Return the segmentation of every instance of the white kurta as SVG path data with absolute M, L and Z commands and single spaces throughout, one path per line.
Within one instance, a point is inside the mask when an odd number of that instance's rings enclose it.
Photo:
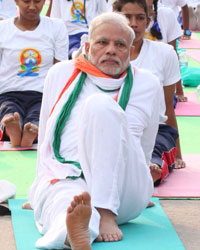
M 66 159 L 80 162 L 85 179 L 80 178 L 76 180 L 66 179 L 67 176 L 80 174 L 77 168 L 68 164 L 60 164 L 55 158 L 51 144 L 52 136 L 50 132 L 61 109 L 60 103 L 67 99 L 70 89 L 65 93 L 57 105 L 50 119 L 47 118 L 59 94 L 69 78 L 74 67 L 72 61 L 66 61 L 55 65 L 49 72 L 45 82 L 44 97 L 41 112 L 38 156 L 37 171 L 37 176 L 29 192 L 29 200 L 34 210 L 36 223 L 39 230 L 44 236 L 36 242 L 36 246 L 44 249 L 62 248 L 67 234 L 65 225 L 66 211 L 74 195 L 86 190 L 91 194 L 91 198 L 93 211 L 89 227 L 91 235 L 91 243 L 97 237 L 99 228 L 99 215 L 95 207 L 109 209 L 115 213 L 119 224 L 124 223 L 138 216 L 148 203 L 151 197 L 153 189 L 153 184 L 148 165 L 150 160 L 158 127 L 159 115 L 159 105 L 160 87 L 158 79 L 149 72 L 136 69 L 131 95 L 125 113 L 113 98 L 117 92 L 103 92 L 96 85 L 102 88 L 116 89 L 124 84 L 124 78 L 116 79 L 98 78 L 87 74 L 83 88 L 62 133 L 60 153 Z M 58 178 L 62 180 L 52 185 L 49 181 L 54 178 Z

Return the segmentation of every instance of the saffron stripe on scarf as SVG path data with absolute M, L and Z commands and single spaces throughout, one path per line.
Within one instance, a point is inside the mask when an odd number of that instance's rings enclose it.
M 94 66 L 85 58 L 83 54 L 81 54 L 75 61 L 75 69 L 68 81 L 61 92 L 59 96 L 50 113 L 50 117 L 56 105 L 59 101 L 64 93 L 75 79 L 79 73 L 81 71 L 86 73 L 89 74 L 99 77 L 108 78 L 112 78 L 112 77 L 105 74 L 98 69 Z M 126 71 L 119 77 L 121 78 L 128 72 Z

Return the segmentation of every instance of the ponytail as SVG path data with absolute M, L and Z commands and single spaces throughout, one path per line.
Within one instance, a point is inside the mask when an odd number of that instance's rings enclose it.
M 154 22 L 152 28 L 151 27 L 150 32 L 152 35 L 153 36 L 159 40 L 162 40 L 163 36 L 162 38 L 162 35 L 157 19 L 158 4 L 158 0 L 154 0 L 153 3 L 153 8 L 155 13 L 154 18 Z

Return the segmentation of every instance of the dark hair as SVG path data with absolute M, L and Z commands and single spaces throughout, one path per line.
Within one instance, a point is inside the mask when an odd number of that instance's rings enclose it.
M 154 0 L 153 3 L 153 9 L 155 13 L 154 17 L 154 21 L 153 25 L 150 30 L 150 34 L 151 33 L 153 37 L 157 38 L 158 40 L 162 40 L 163 36 L 162 38 L 162 35 L 159 25 L 157 21 L 157 16 L 158 4 L 158 0 Z
M 121 12 L 122 7 L 126 4 L 129 3 L 136 3 L 141 6 L 144 10 L 147 18 L 148 18 L 148 6 L 146 2 L 146 0 L 115 0 L 112 5 L 113 9 L 113 11 L 116 11 Z

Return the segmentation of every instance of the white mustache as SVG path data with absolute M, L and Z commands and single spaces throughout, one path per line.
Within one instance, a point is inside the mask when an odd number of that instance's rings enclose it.
M 100 61 L 100 63 L 104 62 L 105 61 L 113 61 L 120 65 L 121 62 L 120 61 L 117 57 L 112 57 L 114 56 L 111 57 L 103 56 Z

